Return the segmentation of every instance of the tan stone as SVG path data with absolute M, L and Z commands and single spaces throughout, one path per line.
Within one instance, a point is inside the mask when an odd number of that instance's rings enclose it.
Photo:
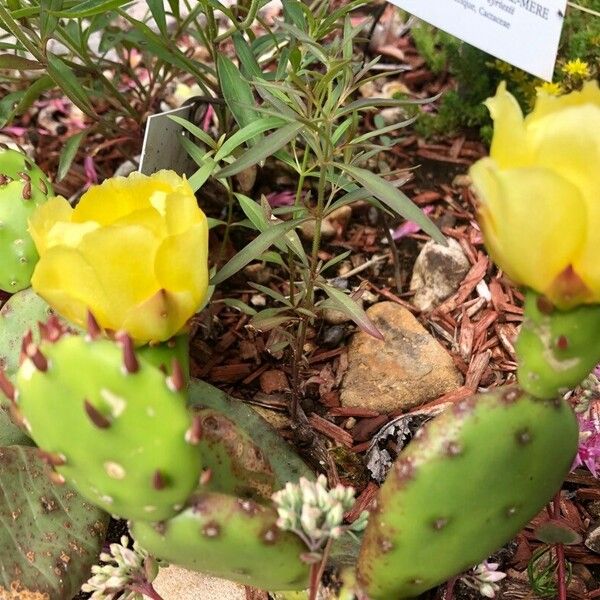
M 379 341 L 361 330 L 353 336 L 348 353 L 348 369 L 343 379 L 340 396 L 342 406 L 368 408 L 383 412 L 414 408 L 462 386 L 462 377 L 448 353 L 423 327 L 408 310 L 393 302 L 381 302 L 368 309 L 367 314 L 384 337 L 386 341 Z
M 161 569 L 153 584 L 154 587 L 164 600 L 246 600 L 246 593 L 243 585 L 212 577 L 171 565 Z

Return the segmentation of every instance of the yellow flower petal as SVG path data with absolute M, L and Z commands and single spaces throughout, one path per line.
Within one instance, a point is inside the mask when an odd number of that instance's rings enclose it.
M 122 321 L 130 308 L 144 301 L 158 291 L 158 287 L 154 271 L 154 260 L 159 241 L 150 230 L 140 226 L 113 226 L 101 228 L 86 236 L 79 245 L 79 252 L 93 268 L 96 276 L 110 303 L 105 312 L 110 314 L 109 320 L 99 324 L 112 329 L 119 329 Z
M 50 231 L 57 222 L 70 222 L 73 210 L 67 200 L 59 196 L 52 198 L 38 206 L 29 220 L 29 232 L 33 239 L 39 254 L 41 254 L 47 249 L 47 238 Z
M 150 200 L 154 193 L 169 193 L 173 187 L 163 178 L 148 177 L 139 173 L 133 173 L 127 177 L 116 177 L 105 181 L 97 186 L 93 186 L 84 193 L 74 211 L 72 220 L 79 223 L 87 221 L 94 221 L 102 225 L 109 225 L 135 211 L 152 207 Z
M 477 162 L 471 169 L 471 177 L 484 208 L 484 233 L 492 233 L 491 249 L 498 264 L 517 282 L 528 286 L 542 293 L 547 293 L 555 279 L 572 264 L 574 258 L 581 253 L 586 234 L 586 210 L 584 201 L 578 189 L 572 184 L 552 171 L 538 167 L 507 170 L 499 170 L 493 160 Z M 559 305 L 564 302 L 559 298 L 551 298 Z M 487 212 L 489 210 L 490 221 L 485 221 Z
M 77 325 L 82 327 L 86 325 L 88 309 L 92 312 L 99 322 L 107 322 L 110 314 L 110 302 L 92 267 L 77 250 L 59 246 L 50 249 L 44 253 L 36 266 L 32 279 L 32 287 L 41 296 L 60 314 Z
M 206 223 L 200 225 L 196 225 L 183 233 L 166 238 L 157 250 L 155 262 L 155 271 L 157 280 L 160 287 L 170 291 L 191 291 L 198 300 L 199 306 L 208 286 L 208 271 L 207 267 L 208 243 L 208 233 Z
M 188 320 L 195 312 L 198 307 L 196 297 L 191 292 L 172 292 L 164 290 L 160 290 L 145 302 L 129 310 L 123 319 L 122 328 L 128 332 L 134 339 L 150 341 L 164 341 L 173 336 L 174 332 L 179 332 L 185 325 Z
M 528 160 L 527 151 L 527 141 L 525 135 L 523 116 L 521 109 L 516 99 L 507 91 L 505 82 L 502 82 L 499 87 L 495 96 L 485 102 L 494 121 L 494 134 L 490 151 L 490 155 L 501 168 L 509 168 L 526 164 Z

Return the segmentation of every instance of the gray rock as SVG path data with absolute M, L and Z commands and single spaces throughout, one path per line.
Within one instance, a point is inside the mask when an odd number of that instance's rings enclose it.
M 342 381 L 340 396 L 342 406 L 367 408 L 383 412 L 389 412 L 416 407 L 462 386 L 462 377 L 447 352 L 423 327 L 408 310 L 393 302 L 381 302 L 368 309 L 367 314 L 384 337 L 385 341 L 379 341 L 361 330 L 353 336 L 348 353 L 348 369 Z
M 414 291 L 413 304 L 422 311 L 428 311 L 433 309 L 457 291 L 461 282 L 469 270 L 470 264 L 460 245 L 456 240 L 449 238 L 446 247 L 431 240 L 425 244 L 415 262 L 410 287 Z
M 600 555 L 600 521 L 596 521 L 596 522 L 592 524 L 586 535 L 584 543 L 586 547 L 595 553 Z

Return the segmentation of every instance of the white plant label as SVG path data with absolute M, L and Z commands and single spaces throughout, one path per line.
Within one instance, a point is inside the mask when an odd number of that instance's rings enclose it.
M 161 169 L 173 170 L 180 175 L 191 176 L 198 168 L 189 156 L 179 140 L 182 136 L 187 135 L 185 129 L 179 124 L 171 119 L 170 116 L 177 116 L 188 120 L 192 120 L 194 110 L 192 105 L 188 104 L 180 108 L 153 115 L 148 118 L 140 161 L 139 171 L 146 175 L 150 175 Z
M 552 79 L 567 2 L 567 0 L 391 0 L 392 3 L 425 21 L 500 59 L 548 81 Z

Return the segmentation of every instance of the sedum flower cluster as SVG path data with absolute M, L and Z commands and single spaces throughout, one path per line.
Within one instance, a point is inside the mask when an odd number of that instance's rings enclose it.
M 123 535 L 120 544 L 114 543 L 110 545 L 110 553 L 100 553 L 100 560 L 105 564 L 92 566 L 92 576 L 81 588 L 82 592 L 91 593 L 91 600 L 143 600 L 144 596 L 136 587 L 143 588 L 150 586 L 148 581 L 153 580 L 157 573 L 157 567 L 155 561 L 135 541 L 132 548 L 128 547 L 129 539 Z
M 305 543 L 311 552 L 315 553 L 319 552 L 330 538 L 336 539 L 345 533 L 362 531 L 366 526 L 369 512 L 363 511 L 357 520 L 350 524 L 343 524 L 344 515 L 353 505 L 355 501 L 355 492 L 353 488 L 341 484 L 330 490 L 327 489 L 327 478 L 321 474 L 315 482 L 301 478 L 297 484 L 287 483 L 285 488 L 273 494 L 272 498 L 276 505 L 279 516 L 277 524 L 281 529 L 296 533 Z
M 487 598 L 495 598 L 500 587 L 497 583 L 506 577 L 506 572 L 498 571 L 499 563 L 490 563 L 484 561 L 472 569 L 472 571 L 462 576 L 461 579 L 466 585 L 476 590 L 483 596 Z

